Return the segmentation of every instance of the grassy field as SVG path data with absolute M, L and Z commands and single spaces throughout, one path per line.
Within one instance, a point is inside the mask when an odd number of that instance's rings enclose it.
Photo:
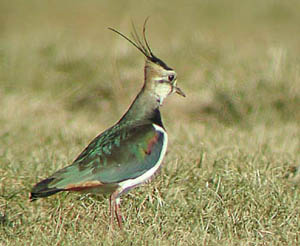
M 300 245 L 300 194 L 296 167 L 300 166 L 300 68 L 299 1 L 257 1 L 204 1 L 97 1 L 93 0 L 41 1 L 1 1 L 0 6 L 0 245 Z M 31 187 L 38 181 L 70 163 L 93 138 L 120 118 L 142 86 L 144 57 L 135 49 L 106 28 L 111 26 L 128 34 L 133 20 L 139 29 L 149 15 L 148 35 L 153 51 L 178 73 L 178 84 L 187 94 L 186 99 L 175 95 L 167 99 L 162 109 L 164 122 L 169 134 L 169 149 L 161 172 L 152 183 L 136 189 L 122 197 L 122 210 L 125 217 L 123 232 L 111 230 L 109 223 L 109 206 L 107 197 L 71 193 L 59 194 L 30 204 L 28 197 Z

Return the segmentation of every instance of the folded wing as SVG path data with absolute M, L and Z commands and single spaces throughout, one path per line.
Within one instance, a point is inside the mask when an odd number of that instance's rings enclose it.
M 105 192 L 106 188 L 109 190 L 113 187 L 117 187 L 118 183 L 131 179 L 136 179 L 154 167 L 164 154 L 163 148 L 166 140 L 166 134 L 161 130 L 151 124 L 129 128 L 113 129 L 109 131 L 109 135 L 105 132 L 94 139 L 72 164 L 58 171 L 48 178 L 37 184 L 32 190 L 31 197 L 33 199 L 54 194 L 60 191 L 66 190 L 77 191 L 86 190 L 99 187 L 100 192 Z

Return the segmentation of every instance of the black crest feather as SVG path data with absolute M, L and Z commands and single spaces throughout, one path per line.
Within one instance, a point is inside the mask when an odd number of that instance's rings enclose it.
M 133 31 L 131 34 L 133 40 L 132 40 L 122 33 L 113 28 L 109 27 L 108 29 L 116 33 L 125 39 L 138 49 L 141 53 L 143 53 L 145 57 L 154 63 L 155 63 L 161 66 L 167 70 L 174 70 L 168 66 L 160 59 L 154 55 L 147 40 L 146 35 L 146 25 L 149 18 L 148 16 L 145 21 L 143 26 L 143 30 L 142 35 L 143 33 L 143 37 L 142 41 L 136 30 L 134 23 L 132 23 Z

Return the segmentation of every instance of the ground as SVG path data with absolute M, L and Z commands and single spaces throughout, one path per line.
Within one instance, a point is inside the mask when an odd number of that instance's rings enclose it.
M 300 226 L 300 197 L 297 168 L 300 164 L 300 37 L 299 32 L 300 14 L 298 1 L 247 1 L 224 0 L 212 1 L 129 1 L 111 2 L 90 0 L 82 1 L 25 1 L 0 1 L 0 245 L 298 245 Z M 120 118 L 142 86 L 144 58 L 134 47 L 106 28 L 113 27 L 129 35 L 132 21 L 140 31 L 143 21 L 149 15 L 148 38 L 154 53 L 178 73 L 178 84 L 186 94 L 186 98 L 174 95 L 167 99 L 162 109 L 164 123 L 169 135 L 169 146 L 161 173 L 151 183 L 135 189 L 122 197 L 122 209 L 125 219 L 123 233 L 109 226 L 109 206 L 107 196 L 84 195 L 75 193 L 59 194 L 30 203 L 28 198 L 31 187 L 37 182 L 70 163 L 93 138 Z

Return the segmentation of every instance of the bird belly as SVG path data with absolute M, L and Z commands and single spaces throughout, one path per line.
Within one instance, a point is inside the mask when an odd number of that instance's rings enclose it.
M 159 158 L 157 162 L 152 168 L 148 170 L 140 176 L 136 178 L 132 179 L 128 179 L 119 183 L 119 186 L 121 189 L 120 195 L 122 193 L 124 193 L 133 188 L 147 181 L 158 171 L 164 157 L 166 153 L 168 141 L 168 139 L 166 131 L 161 127 L 155 124 L 153 124 L 153 127 L 158 131 L 162 133 L 164 137 L 164 141 L 161 152 Z

